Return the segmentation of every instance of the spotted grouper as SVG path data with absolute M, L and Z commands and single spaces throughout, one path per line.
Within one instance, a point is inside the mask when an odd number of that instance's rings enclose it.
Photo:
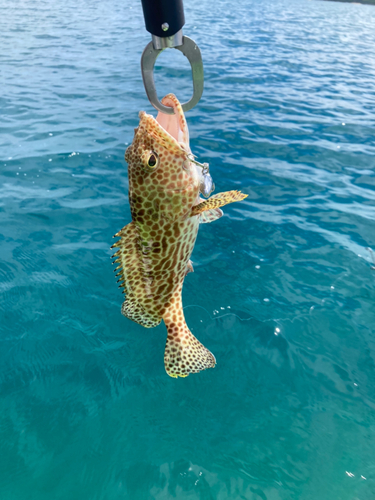
M 190 260 L 200 223 L 213 221 L 222 215 L 220 207 L 232 202 L 243 200 L 247 196 L 237 191 L 221 193 L 204 200 L 199 195 L 210 189 L 206 185 L 211 176 L 204 176 L 204 166 L 198 163 L 190 151 L 188 126 L 179 100 L 172 94 L 168 94 L 162 101 L 163 105 L 173 107 L 174 115 L 167 115 L 159 112 L 156 119 L 141 110 L 139 126 L 135 130 L 134 140 L 125 152 L 125 159 L 128 164 L 129 193 L 132 221 L 114 236 L 121 238 L 112 246 L 117 248 L 114 258 L 117 264 L 117 275 L 126 295 L 121 311 L 126 317 L 147 328 L 156 327 L 163 319 L 167 328 L 167 339 L 164 357 L 165 368 L 168 375 L 175 378 L 187 376 L 215 366 L 216 360 L 212 353 L 201 344 L 190 331 L 184 317 L 181 295 L 184 278 L 193 268 Z

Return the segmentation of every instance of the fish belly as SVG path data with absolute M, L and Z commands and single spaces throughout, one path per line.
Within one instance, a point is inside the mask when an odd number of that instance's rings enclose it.
M 193 217 L 184 221 L 180 221 L 171 223 L 166 222 L 156 235 L 150 227 L 144 226 L 140 229 L 140 238 L 142 242 L 142 267 L 148 280 L 149 292 L 147 297 L 143 295 L 142 305 L 148 310 L 153 311 L 162 317 L 169 304 L 172 296 L 182 283 L 187 273 L 189 267 L 190 257 L 192 253 L 196 239 L 199 225 L 199 217 Z

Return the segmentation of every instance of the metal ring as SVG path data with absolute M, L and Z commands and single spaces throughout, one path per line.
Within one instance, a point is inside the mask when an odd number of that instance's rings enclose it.
M 204 83 L 203 63 L 200 49 L 193 40 L 183 35 L 183 45 L 174 47 L 182 52 L 188 59 L 192 69 L 193 87 L 193 97 L 187 102 L 182 104 L 183 111 L 185 112 L 193 108 L 199 101 L 202 95 Z M 145 48 L 142 55 L 141 64 L 142 76 L 146 93 L 151 104 L 158 110 L 166 114 L 174 114 L 173 108 L 163 105 L 158 99 L 155 85 L 153 72 L 156 59 L 164 49 L 159 50 L 155 49 L 151 41 Z

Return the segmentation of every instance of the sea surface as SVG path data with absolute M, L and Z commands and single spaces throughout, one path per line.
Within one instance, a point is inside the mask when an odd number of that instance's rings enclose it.
M 112 236 L 130 220 L 125 149 L 131 143 L 140 110 L 154 112 L 145 95 L 140 70 L 140 54 L 151 38 L 145 29 L 140 1 L 3 0 L 0 5 L 0 500 L 374 500 L 375 494 L 375 266 L 368 248 L 375 248 L 375 7 L 366 5 L 302 0 L 185 0 L 185 34 L 196 40 L 202 51 L 205 69 L 205 91 L 200 104 L 187 114 L 193 153 L 209 164 L 218 192 L 237 188 L 248 194 L 247 200 L 225 207 L 223 219 L 201 226 L 192 258 L 195 271 L 186 278 L 182 295 L 188 324 L 197 338 L 215 354 L 218 367 L 184 379 L 170 379 L 162 363 L 167 330 L 163 324 L 149 331 L 120 315 L 122 299 L 110 261 Z M 189 64 L 177 50 L 167 50 L 158 59 L 155 72 L 159 96 L 173 91 L 183 102 L 192 94 Z

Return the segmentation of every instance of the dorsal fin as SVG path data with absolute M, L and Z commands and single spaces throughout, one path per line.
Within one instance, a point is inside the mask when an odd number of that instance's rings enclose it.
M 126 299 L 122 305 L 121 311 L 123 315 L 144 327 L 149 328 L 155 327 L 160 324 L 162 318 L 151 314 L 145 311 L 139 304 L 133 296 L 127 296 Z
M 161 322 L 161 318 L 157 314 L 146 311 L 137 299 L 132 288 L 131 281 L 140 283 L 145 281 L 143 266 L 139 254 L 137 242 L 139 238 L 136 225 L 132 222 L 119 231 L 115 236 L 121 238 L 111 248 L 119 248 L 114 255 L 115 261 L 119 266 L 115 269 L 119 272 L 115 275 L 119 277 L 120 286 L 126 295 L 126 299 L 123 304 L 121 311 L 123 315 L 145 327 L 150 328 L 156 326 Z
M 118 286 L 122 288 L 124 293 L 128 293 L 128 277 L 138 270 L 139 273 L 139 267 L 137 264 L 136 231 L 135 224 L 131 223 L 122 228 L 119 232 L 114 235 L 114 237 L 121 237 L 111 248 L 118 248 L 112 258 L 116 259 L 112 262 L 118 264 L 115 270 L 117 272 L 116 277 L 119 277 L 118 282 L 122 283 Z

